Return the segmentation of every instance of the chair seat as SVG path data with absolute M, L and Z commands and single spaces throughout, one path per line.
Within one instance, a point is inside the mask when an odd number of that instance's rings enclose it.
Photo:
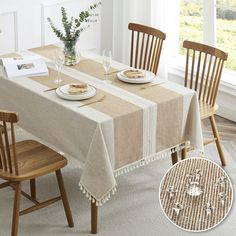
M 216 103 L 214 107 L 202 101 L 199 101 L 199 103 L 201 118 L 202 120 L 211 116 L 215 114 L 216 110 L 218 109 L 218 105 Z
M 44 145 L 36 141 L 32 140 L 27 140 L 16 143 L 16 153 L 18 165 L 19 173 L 18 175 L 7 173 L 0 169 L 0 177 L 7 180 L 14 181 L 20 181 L 34 178 L 50 173 L 59 169 L 63 167 L 67 164 L 67 160 L 61 155 Z

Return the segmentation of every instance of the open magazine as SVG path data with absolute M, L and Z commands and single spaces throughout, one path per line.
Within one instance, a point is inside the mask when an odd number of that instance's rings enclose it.
M 28 76 L 32 77 L 37 76 L 44 76 L 48 75 L 48 70 L 46 64 L 43 59 L 39 56 L 26 56 L 22 57 L 1 58 L 1 62 L 5 69 L 8 78 L 20 77 L 21 76 Z

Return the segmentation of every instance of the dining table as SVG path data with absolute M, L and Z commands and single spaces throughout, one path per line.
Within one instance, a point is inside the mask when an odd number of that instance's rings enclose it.
M 82 174 L 77 187 L 83 192 L 91 203 L 91 233 L 97 233 L 97 222 L 98 206 L 102 206 L 109 200 L 119 187 L 116 177 L 129 172 L 135 169 L 163 158 L 168 158 L 188 146 L 203 152 L 203 142 L 198 101 L 196 92 L 162 78 L 155 76 L 153 81 L 145 84 L 127 83 L 119 80 L 116 73 L 130 67 L 114 60 L 108 75 L 109 83 L 105 82 L 106 77 L 102 63 L 102 57 L 95 53 L 87 51 L 82 53 L 79 63 L 72 66 L 63 66 L 60 76 L 62 80 L 61 85 L 80 82 L 88 84 L 96 89 L 96 95 L 88 99 L 77 101 L 72 101 L 60 98 L 55 91 L 58 86 L 53 82 L 57 76 L 57 71 L 54 61 L 55 54 L 61 49 L 56 45 L 48 45 L 1 56 L 8 57 L 39 55 L 45 60 L 49 72 L 48 76 L 24 77 L 7 78 L 4 69 L 1 65 L 0 78 L 0 108 L 19 112 L 19 126 L 40 139 L 48 145 L 57 150 L 76 159 L 82 163 Z

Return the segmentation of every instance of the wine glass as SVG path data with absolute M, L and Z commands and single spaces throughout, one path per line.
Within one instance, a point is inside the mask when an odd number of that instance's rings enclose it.
M 54 58 L 54 62 L 57 72 L 57 77 L 53 82 L 58 85 L 60 85 L 61 81 L 62 83 L 63 81 L 61 78 L 61 72 L 64 62 L 64 56 L 61 52 L 57 54 L 56 54 Z
M 108 83 L 112 83 L 111 82 L 108 78 L 108 73 L 111 67 L 111 65 L 112 55 L 110 49 L 109 51 L 103 50 L 102 54 L 103 58 L 103 67 L 105 71 L 105 78 L 104 82 Z

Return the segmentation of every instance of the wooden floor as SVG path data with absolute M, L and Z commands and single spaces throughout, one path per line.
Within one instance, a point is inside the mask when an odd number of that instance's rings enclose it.
M 216 116 L 216 121 L 217 125 L 220 135 L 221 139 L 227 141 L 235 141 L 236 143 L 236 122 L 231 121 L 218 116 Z M 202 124 L 204 138 L 205 137 L 207 138 L 211 136 L 211 129 L 210 124 L 208 120 L 204 120 Z
M 225 156 L 226 164 L 225 170 L 227 170 L 231 172 L 235 165 L 236 161 L 236 123 L 218 116 L 217 118 L 216 116 L 216 121 L 220 136 L 223 148 L 224 156 Z M 220 164 L 220 161 L 215 143 L 211 143 L 211 144 L 205 146 L 205 153 L 207 157 L 219 164 Z M 206 120 L 202 122 L 202 126 L 204 139 L 208 139 L 212 137 L 211 127 L 209 122 Z

